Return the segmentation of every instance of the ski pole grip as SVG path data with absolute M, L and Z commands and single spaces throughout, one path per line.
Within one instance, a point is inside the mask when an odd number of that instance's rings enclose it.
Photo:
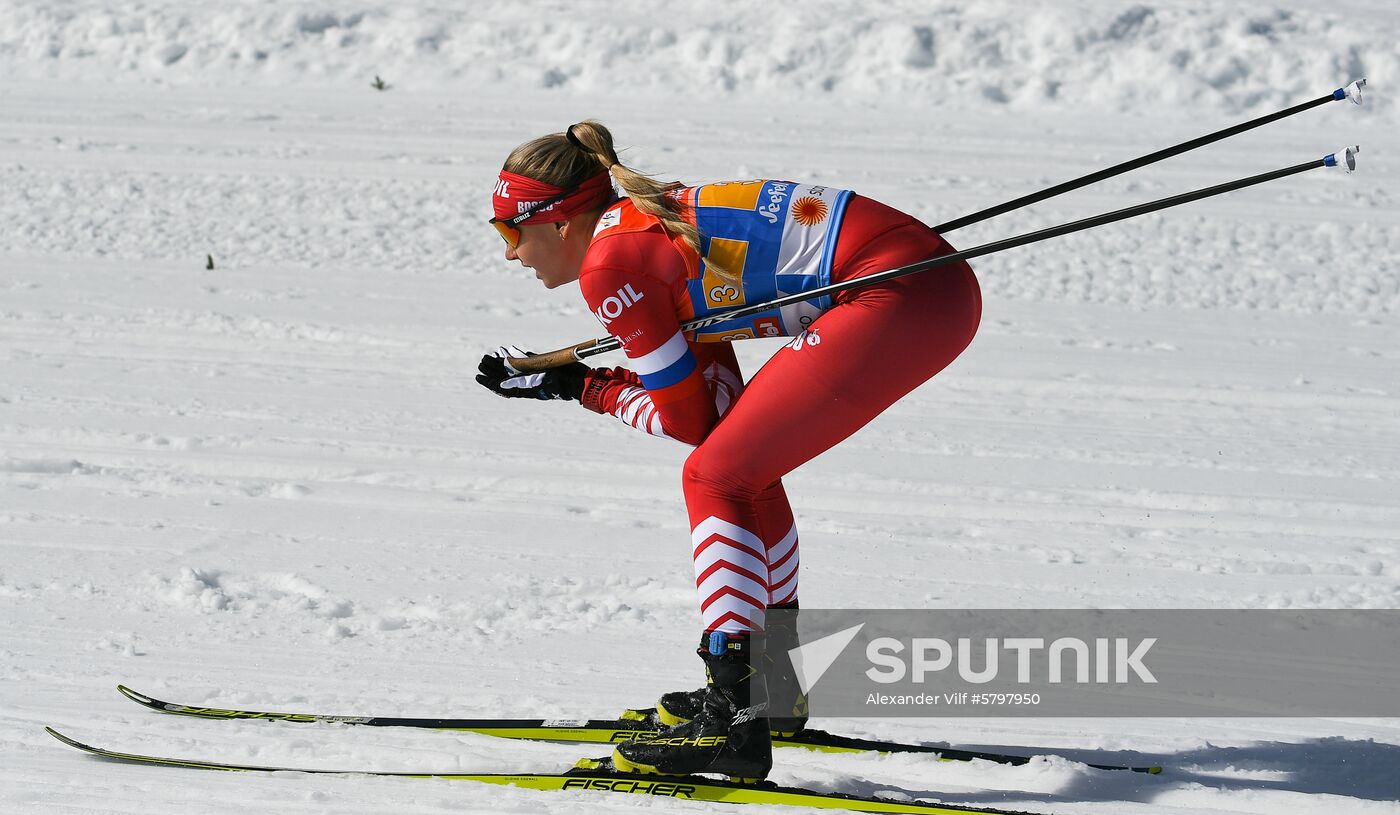
M 577 351 L 596 345 L 596 340 L 589 340 L 578 344 L 554 351 L 522 358 L 508 357 L 505 361 L 508 366 L 522 373 L 537 373 L 580 361 Z

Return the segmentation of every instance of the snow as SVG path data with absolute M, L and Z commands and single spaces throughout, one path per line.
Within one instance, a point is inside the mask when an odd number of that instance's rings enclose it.
M 1120 111 L 1201 105 L 1235 110 L 1281 106 L 1345 74 L 1368 75 L 1382 88 L 1400 76 L 1400 56 L 1392 46 L 1400 32 L 1386 3 L 1347 0 L 1318 4 L 1232 3 L 1229 12 L 1195 0 L 1135 3 L 1088 0 L 1030 8 L 1005 0 L 967 4 L 905 0 L 876 4 L 838 2 L 746 4 L 735 0 L 658 11 L 647 0 L 531 3 L 527 14 L 518 3 L 450 5 L 233 0 L 193 12 L 189 3 L 159 0 L 129 2 L 120 9 L 92 0 L 43 5 L 5 0 L 0 33 L 0 61 L 29 75 L 104 78 L 114 73 L 179 84 L 216 76 L 246 82 L 369 82 L 378 73 L 398 87 L 458 89 L 506 83 L 518 89 L 570 92 L 660 91 L 668 93 L 801 95 L 811 100 L 886 95 L 923 99 L 942 105 L 962 97 L 980 105 L 1065 108 L 1091 102 Z M 1394 100 L 1378 100 L 1379 108 L 1394 114 Z
M 494 771 L 554 769 L 606 749 L 503 742 L 474 735 L 158 718 L 117 696 L 116 682 L 184 702 L 376 715 L 604 716 L 699 680 L 680 467 L 686 449 L 561 404 L 521 405 L 492 397 L 470 380 L 480 353 L 506 340 L 545 350 L 600 334 L 574 289 L 547 292 L 502 258 L 485 199 L 504 154 L 519 141 L 592 115 L 612 126 L 633 165 L 688 182 L 766 175 L 845 185 L 936 222 L 1369 78 L 1366 107 L 1335 103 L 1186 156 L 951 235 L 961 247 L 1295 163 L 1360 142 L 1362 173 L 1317 172 L 975 262 L 987 296 L 984 327 L 962 359 L 863 431 L 786 479 L 803 534 L 803 603 L 815 607 L 1395 608 L 1400 605 L 1400 328 L 1400 173 L 1393 158 L 1400 13 L 1381 3 L 1069 2 L 1036 12 L 1008 3 L 721 3 L 659 11 L 637 0 L 496 5 L 132 2 L 0 3 L 0 726 L 0 810 L 29 812 L 622 812 L 655 806 L 644 800 L 388 779 L 221 775 L 97 763 L 50 742 L 42 725 L 125 750 L 322 767 Z M 835 732 L 1168 766 L 1163 776 L 1108 774 L 1056 757 L 1023 768 L 780 752 L 776 781 L 1056 813 L 1399 813 L 1400 725 L 1394 719 L 828 720 Z M 738 347 L 749 372 L 778 346 L 756 341 Z

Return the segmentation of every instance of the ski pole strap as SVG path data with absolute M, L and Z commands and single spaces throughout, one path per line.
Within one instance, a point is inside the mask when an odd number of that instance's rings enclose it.
M 1350 99 L 1354 104 L 1361 105 L 1361 90 L 1366 84 L 1364 77 L 1321 97 L 1139 157 L 962 217 L 931 227 L 937 232 L 944 233 L 1006 213 L 1168 158 L 1293 115 L 1330 102 Z

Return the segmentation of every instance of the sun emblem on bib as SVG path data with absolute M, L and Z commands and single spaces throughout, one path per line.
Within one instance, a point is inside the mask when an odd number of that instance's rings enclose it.
M 829 212 L 828 204 L 819 198 L 808 196 L 794 201 L 791 207 L 792 216 L 799 224 L 808 227 L 821 223 L 827 216 Z

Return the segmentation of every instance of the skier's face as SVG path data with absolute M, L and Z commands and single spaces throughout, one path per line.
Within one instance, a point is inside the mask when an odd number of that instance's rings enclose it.
M 521 236 L 517 246 L 506 246 L 505 256 L 507 260 L 519 261 L 524 267 L 533 269 L 546 288 L 552 289 L 578 279 L 582 264 L 591 236 L 591 229 L 580 228 L 588 218 L 580 216 L 568 221 L 542 224 L 522 223 L 519 228 Z

